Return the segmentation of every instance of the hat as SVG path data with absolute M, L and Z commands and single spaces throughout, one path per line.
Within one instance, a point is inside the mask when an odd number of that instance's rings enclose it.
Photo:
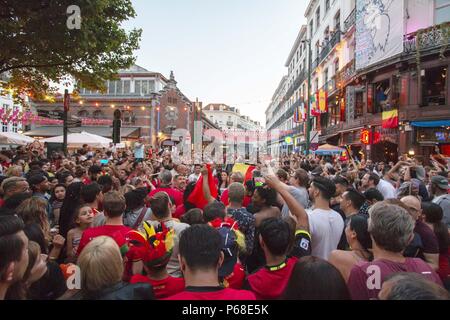
M 174 246 L 174 229 L 166 227 L 164 223 L 160 224 L 156 230 L 153 225 L 152 225 L 147 222 L 144 222 L 144 233 L 132 230 L 125 236 L 130 248 L 130 253 L 126 256 L 132 261 L 142 261 L 147 265 L 154 267 L 164 266 L 168 263 Z
M 46 177 L 42 174 L 37 174 L 32 176 L 31 176 L 28 181 L 30 185 L 37 185 L 41 183 L 46 180 Z
M 438 185 L 436 186 L 440 188 L 440 189 L 447 190 L 449 189 L 449 186 L 447 178 L 437 175 L 439 176 L 433 176 L 431 179 L 432 184 Z
M 218 274 L 220 278 L 224 278 L 232 273 L 237 262 L 239 248 L 237 242 L 237 238 L 236 234 L 234 230 L 237 229 L 237 224 L 232 218 L 227 218 L 224 220 L 218 218 L 210 222 L 210 225 L 216 229 L 220 234 L 222 238 L 222 251 L 224 254 L 224 260 L 220 268 Z

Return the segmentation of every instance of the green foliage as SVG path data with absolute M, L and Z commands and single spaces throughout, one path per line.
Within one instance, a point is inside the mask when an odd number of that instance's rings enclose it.
M 15 89 L 15 99 L 24 93 L 29 93 L 35 98 L 42 98 L 55 90 L 50 86 L 51 82 L 65 84 L 73 79 L 87 89 L 104 91 L 106 79 L 113 79 L 118 70 L 131 66 L 135 61 L 133 53 L 139 46 L 142 31 L 137 29 L 127 31 L 121 26 L 124 22 L 136 15 L 130 0 L 3 0 L 0 4 L 0 42 L 2 46 L 0 53 L 0 73 L 8 73 L 8 80 L 2 87 Z M 77 5 L 81 11 L 81 29 L 69 29 L 66 22 L 71 15 L 67 13 L 67 8 L 72 5 Z

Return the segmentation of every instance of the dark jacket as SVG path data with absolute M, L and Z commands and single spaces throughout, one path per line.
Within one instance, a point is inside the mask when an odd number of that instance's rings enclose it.
M 81 292 L 72 298 L 74 300 L 155 300 L 153 288 L 150 284 L 142 283 L 132 284 L 121 282 L 111 287 L 95 292 Z

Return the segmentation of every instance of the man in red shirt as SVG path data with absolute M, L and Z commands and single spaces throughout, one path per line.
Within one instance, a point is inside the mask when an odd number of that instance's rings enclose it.
M 260 233 L 259 240 L 261 247 L 264 252 L 266 262 L 266 266 L 253 274 L 248 276 L 247 283 L 243 288 L 248 288 L 256 294 L 257 299 L 266 299 L 275 300 L 281 296 L 288 282 L 293 269 L 297 261 L 297 257 L 287 258 L 287 253 L 289 246 L 293 241 L 294 235 L 290 228 L 289 224 L 284 220 L 277 218 L 269 218 L 262 221 L 259 229 Z
M 128 248 L 125 241 L 127 233 L 132 230 L 132 229 L 123 225 L 123 216 L 126 206 L 125 198 L 121 193 L 114 191 L 110 191 L 104 195 L 104 206 L 105 224 L 102 226 L 94 227 L 86 229 L 83 233 L 79 245 L 77 255 L 78 256 L 87 244 L 93 239 L 99 236 L 108 236 L 113 238 L 118 244 L 121 250 L 122 256 L 127 252 Z
M 230 185 L 233 183 L 239 183 L 244 184 L 244 176 L 239 172 L 235 172 L 231 174 L 230 179 Z M 225 189 L 220 198 L 220 201 L 226 205 L 224 206 L 229 206 L 229 192 L 228 188 L 226 189 Z M 251 202 L 251 197 L 247 195 L 245 195 L 243 202 L 243 207 L 247 207 Z
M 161 185 L 157 188 L 150 192 L 148 196 L 150 198 L 155 194 L 159 192 L 166 192 L 169 196 L 173 198 L 175 203 L 177 207 L 182 205 L 183 203 L 183 195 L 180 191 L 173 189 L 171 185 L 172 181 L 172 175 L 170 171 L 168 170 L 164 170 L 160 175 Z
M 161 299 L 166 298 L 183 291 L 185 287 L 184 278 L 176 278 L 169 275 L 166 268 L 172 254 L 174 243 L 174 238 L 175 234 L 174 229 L 167 228 L 163 222 L 155 231 L 154 226 L 144 222 L 145 234 L 134 230 L 127 235 L 127 242 L 129 243 L 130 253 L 127 255 L 133 262 L 142 261 L 144 270 L 146 275 L 136 274 L 131 277 L 130 283 L 148 283 L 152 285 L 154 293 L 157 299 Z
M 181 269 L 184 275 L 186 286 L 184 291 L 167 299 L 170 300 L 255 300 L 255 295 L 251 292 L 244 290 L 237 290 L 229 288 L 223 288 L 219 283 L 218 271 L 224 259 L 224 255 L 222 251 L 222 238 L 219 231 L 208 225 L 194 225 L 182 232 L 179 247 L 179 251 Z

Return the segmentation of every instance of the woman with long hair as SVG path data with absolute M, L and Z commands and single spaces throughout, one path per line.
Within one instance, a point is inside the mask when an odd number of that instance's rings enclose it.
M 65 239 L 67 236 L 67 232 L 73 227 L 71 226 L 76 209 L 79 205 L 81 200 L 81 189 L 84 183 L 80 182 L 76 182 L 71 184 L 70 184 L 66 191 L 66 194 L 62 206 L 60 210 L 60 214 L 59 223 L 60 233 Z
M 332 251 L 329 258 L 329 262 L 335 266 L 341 273 L 346 282 L 354 265 L 362 261 L 367 262 L 373 260 L 372 254 L 370 250 L 372 246 L 370 235 L 368 231 L 368 218 L 363 215 L 355 215 L 350 217 L 350 219 L 345 229 L 345 233 L 347 241 L 351 249 L 350 251 L 338 250 Z

